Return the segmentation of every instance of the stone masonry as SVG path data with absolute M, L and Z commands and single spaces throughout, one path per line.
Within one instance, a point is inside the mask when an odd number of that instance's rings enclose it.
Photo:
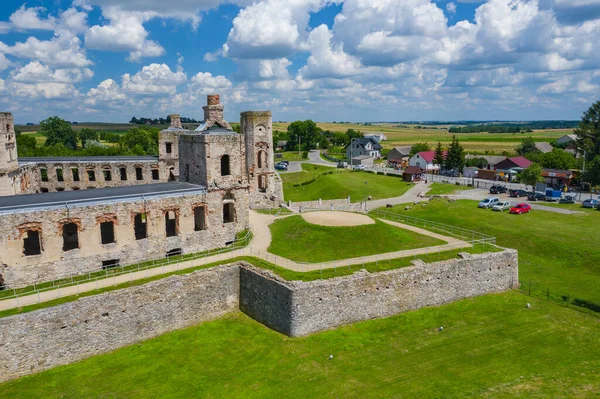
M 517 251 L 505 250 L 501 252 L 488 253 L 428 264 L 419 261 L 414 266 L 373 274 L 363 271 L 344 277 L 310 282 L 286 281 L 269 271 L 260 269 L 243 262 L 196 271 L 189 274 L 170 277 L 143 285 L 82 298 L 74 302 L 0 319 L 0 382 L 70 363 L 157 336 L 163 333 L 213 319 L 238 309 L 260 322 L 289 336 L 301 336 L 355 322 L 384 317 L 427 306 L 435 306 L 473 296 L 505 291 L 518 286 L 518 266 Z

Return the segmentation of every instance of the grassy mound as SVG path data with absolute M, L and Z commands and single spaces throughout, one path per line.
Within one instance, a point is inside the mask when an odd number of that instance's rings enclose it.
M 379 221 L 372 225 L 348 227 L 333 227 L 316 225 L 307 222 L 300 216 L 291 216 L 274 222 L 270 227 L 272 236 L 272 241 L 268 252 L 296 261 L 315 263 L 341 259 L 352 258 L 445 244 L 443 241 L 389 225 Z
M 365 195 L 370 195 L 374 199 L 390 198 L 403 195 L 411 186 L 398 177 L 387 176 L 364 172 L 358 172 L 308 164 L 302 164 L 303 172 L 282 174 L 281 177 L 283 182 L 284 194 L 285 199 L 297 202 L 315 200 L 343 199 L 350 196 L 352 202 L 364 201 Z
M 6 398 L 191 398 L 201 397 L 254 398 L 274 397 L 289 398 L 373 398 L 396 397 L 419 398 L 508 398 L 593 397 L 600 389 L 600 325 L 598 319 L 512 292 L 475 298 L 435 308 L 427 308 L 385 319 L 368 321 L 298 339 L 291 339 L 270 330 L 239 313 L 194 327 L 170 333 L 149 341 L 1 385 L 0 389 Z M 532 309 L 524 309 L 525 302 L 531 302 Z

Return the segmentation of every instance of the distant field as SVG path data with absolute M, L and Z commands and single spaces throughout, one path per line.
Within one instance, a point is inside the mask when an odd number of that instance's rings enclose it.
M 382 142 L 383 148 L 390 148 L 396 146 L 409 145 L 419 142 L 427 142 L 433 147 L 438 141 L 445 145 L 451 142 L 453 134 L 447 132 L 444 126 L 417 128 L 416 125 L 409 127 L 394 125 L 385 125 L 368 126 L 356 124 L 317 123 L 318 126 L 325 130 L 344 132 L 349 129 L 357 130 L 365 133 L 372 132 L 384 132 L 389 140 Z M 503 151 L 513 151 L 520 143 L 523 138 L 531 136 L 538 141 L 550 142 L 566 134 L 571 134 L 573 130 L 563 129 L 555 130 L 536 130 L 531 133 L 520 133 L 492 134 L 486 133 L 456 134 L 460 142 L 467 151 L 499 153 Z M 286 131 L 289 123 L 273 123 L 273 130 Z
M 461 300 L 444 306 L 426 308 L 383 319 L 367 321 L 293 340 L 269 329 L 240 313 L 171 333 L 85 360 L 0 385 L 3 397 L 14 399 L 29 398 L 358 398 L 585 398 L 597 397 L 600 387 L 600 324 L 597 318 L 514 292 Z M 524 308 L 527 301 L 533 306 L 529 309 Z

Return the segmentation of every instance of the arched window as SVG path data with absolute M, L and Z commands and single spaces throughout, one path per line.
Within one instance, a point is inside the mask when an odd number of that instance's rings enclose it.
M 231 223 L 235 222 L 235 204 L 231 202 L 228 202 L 223 204 L 223 223 Z
M 259 150 L 257 155 L 258 157 L 258 168 L 264 168 L 268 167 L 267 154 L 267 152 L 263 150 Z
M 223 155 L 221 158 L 221 176 L 226 176 L 230 175 L 230 159 L 229 155 Z

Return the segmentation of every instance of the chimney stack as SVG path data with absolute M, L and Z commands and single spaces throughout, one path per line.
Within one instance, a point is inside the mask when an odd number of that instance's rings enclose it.
M 171 114 L 170 116 L 171 124 L 170 122 L 170 127 L 175 128 L 182 128 L 180 114 Z
M 220 102 L 220 98 L 218 94 L 207 95 L 207 105 L 203 107 L 204 113 L 204 122 L 214 122 L 218 121 L 220 122 L 224 120 L 224 106 Z

